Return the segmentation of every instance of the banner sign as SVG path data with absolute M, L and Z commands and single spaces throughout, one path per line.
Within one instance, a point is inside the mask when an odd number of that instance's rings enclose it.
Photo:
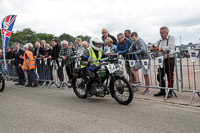
M 9 15 L 5 17 L 2 22 L 1 31 L 2 40 L 3 48 L 3 61 L 2 66 L 3 70 L 7 73 L 6 62 L 5 55 L 6 51 L 11 35 L 14 24 L 17 16 L 15 15 Z

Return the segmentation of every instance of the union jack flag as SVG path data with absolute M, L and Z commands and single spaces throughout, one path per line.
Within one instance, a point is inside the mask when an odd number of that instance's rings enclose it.
M 1 28 L 2 39 L 3 45 L 3 62 L 2 66 L 4 70 L 5 68 L 5 71 L 7 71 L 6 67 L 5 58 L 5 52 L 7 48 L 11 35 L 14 24 L 15 21 L 17 16 L 15 15 L 9 15 L 7 16 L 6 16 L 3 20 Z

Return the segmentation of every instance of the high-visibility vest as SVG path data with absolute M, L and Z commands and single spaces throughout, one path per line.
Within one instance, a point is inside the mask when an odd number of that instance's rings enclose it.
M 103 53 L 102 49 L 101 51 L 98 51 L 98 60 L 95 53 L 93 49 L 91 48 L 93 47 L 89 47 L 87 48 L 89 52 L 89 54 L 90 56 L 88 57 L 92 57 L 93 63 L 94 64 L 97 66 L 99 65 L 99 62 L 97 62 L 101 59 L 102 55 L 102 51 Z M 85 68 L 86 66 L 85 65 L 81 65 L 81 68 Z
M 29 51 L 26 51 L 24 54 L 24 62 L 22 68 L 22 69 L 31 70 L 31 69 L 35 69 L 35 60 L 33 56 L 33 53 Z M 28 59 L 26 59 L 25 53 L 26 54 L 28 54 L 26 55 L 30 58 Z

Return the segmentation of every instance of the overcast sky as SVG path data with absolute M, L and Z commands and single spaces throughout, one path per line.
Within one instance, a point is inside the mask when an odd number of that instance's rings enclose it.
M 101 32 L 102 28 L 107 28 L 112 35 L 116 36 L 117 33 L 124 32 L 125 29 L 138 32 L 139 36 L 144 39 L 147 44 L 149 42 L 154 43 L 160 38 L 159 31 L 160 26 L 168 26 L 170 31 L 169 34 L 175 36 L 176 41 L 176 45 L 180 45 L 180 35 L 182 38 L 182 43 L 187 43 L 191 42 L 196 43 L 200 43 L 200 0 L 130 0 L 0 0 L 0 18 L 1 22 L 6 15 L 12 14 L 16 14 L 17 18 L 13 29 L 14 31 L 19 30 L 26 28 L 30 28 L 38 33 L 50 33 L 58 36 L 63 33 L 67 33 L 75 36 L 80 35 L 87 35 L 92 36 L 101 37 Z

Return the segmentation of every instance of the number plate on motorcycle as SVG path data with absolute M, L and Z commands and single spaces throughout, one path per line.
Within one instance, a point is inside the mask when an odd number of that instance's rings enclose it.
M 110 64 L 106 65 L 106 66 L 110 74 L 114 73 L 116 70 L 116 68 L 114 64 Z

